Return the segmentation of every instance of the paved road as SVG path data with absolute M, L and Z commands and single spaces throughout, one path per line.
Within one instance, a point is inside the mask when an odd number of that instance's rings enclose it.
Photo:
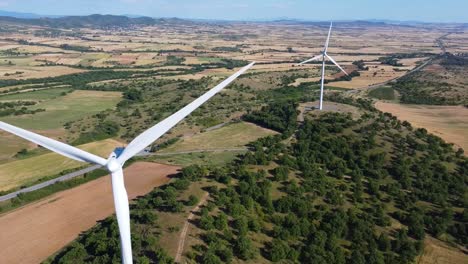
M 75 171 L 51 180 L 43 182 L 39 184 L 29 187 L 1 196 L 0 197 L 0 202 L 6 201 L 16 197 L 22 193 L 26 193 L 38 190 L 54 184 L 58 182 L 66 181 L 71 179 L 91 172 L 102 167 L 102 166 L 98 165 L 94 165 L 81 170 Z M 190 151 L 186 151 L 166 153 L 158 153 L 142 152 L 136 155 L 140 157 L 154 155 L 157 156 L 171 155 L 178 154 L 202 153 L 204 152 L 214 152 L 237 151 L 243 151 L 248 149 L 246 148 L 234 148 L 230 149 L 209 149 Z
M 20 194 L 22 193 L 26 193 L 38 190 L 56 183 L 68 180 L 85 174 L 93 171 L 102 167 L 102 166 L 98 165 L 94 165 L 84 169 L 70 173 L 54 179 L 47 181 L 41 183 L 36 185 L 19 190 L 0 197 L 0 202 L 2 202 L 16 197 Z
M 43 182 L 39 184 L 29 187 L 1 196 L 0 197 L 0 202 L 6 201 L 16 197 L 20 194 L 22 193 L 26 193 L 38 190 L 54 184 L 58 182 L 66 181 L 71 179 L 91 172 L 102 167 L 102 166 L 98 165 L 95 165 L 73 172 L 67 174 L 51 180 Z M 136 155 L 137 156 L 141 157 L 150 155 L 151 153 L 143 151 Z

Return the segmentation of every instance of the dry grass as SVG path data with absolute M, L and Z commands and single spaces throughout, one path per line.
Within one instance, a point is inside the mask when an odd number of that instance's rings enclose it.
M 427 237 L 424 241 L 424 251 L 421 256 L 417 258 L 416 263 L 419 264 L 459 264 L 468 263 L 468 255 L 459 250 L 449 246 L 440 241 L 436 239 L 431 237 Z
M 64 66 L 49 66 L 45 67 L 31 66 L 0 66 L 0 79 L 23 79 L 38 78 L 53 77 L 70 74 L 84 72 L 85 70 L 66 67 Z M 5 76 L 5 74 L 14 74 L 10 76 Z M 17 72 L 23 72 L 19 74 L 15 74 Z
M 430 132 L 442 138 L 448 142 L 453 143 L 458 147 L 468 150 L 468 139 L 467 135 L 468 127 L 468 109 L 461 106 L 437 106 L 415 105 L 409 105 L 381 102 L 377 102 L 375 107 L 382 111 L 391 113 L 402 120 L 406 120 L 416 127 L 425 128 Z
M 250 123 L 242 122 L 225 126 L 221 128 L 203 133 L 196 134 L 192 136 L 185 137 L 175 144 L 165 149 L 161 150 L 161 153 L 166 153 L 187 151 L 202 150 L 227 149 L 238 148 L 242 147 L 249 143 L 259 138 L 275 134 L 275 132 L 255 125 Z
M 363 89 L 369 87 L 369 86 L 386 82 L 402 76 L 406 73 L 406 71 L 411 69 L 411 67 L 395 67 L 386 65 L 374 64 L 368 64 L 370 70 L 366 71 L 360 71 L 360 76 L 352 78 L 352 81 L 347 81 L 333 82 L 329 84 L 336 87 L 352 89 Z M 405 71 L 396 71 L 395 72 L 394 68 L 404 69 Z

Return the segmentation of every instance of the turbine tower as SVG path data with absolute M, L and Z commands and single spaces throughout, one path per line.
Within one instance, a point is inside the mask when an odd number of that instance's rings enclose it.
M 347 75 L 349 74 L 331 57 L 327 54 L 329 42 L 331 34 L 332 27 L 332 23 L 331 21 L 327 39 L 323 50 L 320 55 L 314 57 L 298 64 L 302 65 L 315 60 L 322 58 L 322 62 L 321 81 L 320 97 L 319 108 L 321 110 L 323 110 L 323 99 L 324 89 L 325 69 L 325 61 L 327 57 L 333 64 L 334 64 L 343 72 Z
M 254 65 L 254 62 L 252 62 L 189 104 L 175 113 L 144 132 L 131 141 L 123 151 L 113 151 L 107 160 L 103 158 L 66 144 L 34 133 L 8 124 L 0 121 L 0 129 L 4 130 L 30 141 L 69 158 L 79 161 L 97 164 L 106 167 L 111 175 L 113 196 L 120 235 L 122 262 L 125 264 L 129 264 L 133 263 L 132 256 L 129 205 L 127 192 L 124 185 L 123 166 L 125 162 L 143 150 L 173 127 L 191 113 Z

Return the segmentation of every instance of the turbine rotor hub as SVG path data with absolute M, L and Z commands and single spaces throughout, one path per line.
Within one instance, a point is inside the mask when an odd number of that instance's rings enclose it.
M 121 167 L 120 163 L 114 158 L 111 158 L 108 162 L 106 167 L 107 167 L 108 170 L 112 173 L 116 172 L 117 171 L 122 168 Z

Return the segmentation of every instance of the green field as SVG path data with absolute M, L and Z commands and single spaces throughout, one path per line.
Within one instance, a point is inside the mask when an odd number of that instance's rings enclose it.
M 85 91 L 78 90 L 63 96 L 59 95 L 68 89 L 64 89 L 54 89 L 31 92 L 0 97 L 0 100 L 44 100 L 29 109 L 44 109 L 47 111 L 37 113 L 32 115 L 10 116 L 2 118 L 2 121 L 27 129 L 40 130 L 50 130 L 62 128 L 65 123 L 98 113 L 105 110 L 114 108 L 121 99 L 121 92 Z
M 3 191 L 19 187 L 23 185 L 32 183 L 44 177 L 57 175 L 62 171 L 76 168 L 87 165 L 84 163 L 78 162 L 54 153 L 49 153 L 29 158 L 11 162 L 0 165 L 0 191 Z M 110 152 L 121 143 L 111 139 L 77 146 L 80 148 L 103 157 L 107 157 Z
M 394 89 L 390 87 L 380 87 L 375 89 L 374 89 L 369 92 L 369 96 L 370 96 L 377 99 L 384 100 L 395 100 L 396 98 Z
M 72 89 L 68 88 L 54 88 L 50 89 L 47 89 L 28 92 L 20 93 L 13 94 L 0 96 L 0 101 L 21 100 L 35 101 L 44 100 L 50 100 L 59 97 L 63 93 L 69 92 Z
M 221 58 L 207 57 L 199 57 L 198 60 L 202 62 L 214 63 L 218 63 L 222 62 L 222 59 Z
M 244 122 L 240 122 L 225 126 L 221 128 L 198 134 L 180 140 L 173 145 L 160 151 L 160 153 L 169 153 L 185 151 L 204 150 L 217 150 L 239 148 L 259 138 L 275 134 L 272 130 L 266 129 L 250 123 Z

